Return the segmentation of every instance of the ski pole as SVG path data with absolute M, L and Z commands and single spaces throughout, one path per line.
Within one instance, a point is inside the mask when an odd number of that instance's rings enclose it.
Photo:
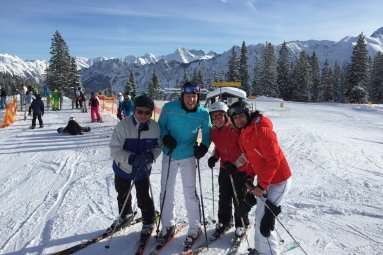
M 233 191 L 235 202 L 237 206 L 239 206 L 239 202 L 236 191 L 232 175 L 230 173 L 229 178 L 230 178 L 231 184 Z M 247 243 L 248 249 L 249 252 L 251 250 L 248 238 L 246 231 L 245 230 L 245 235 Z M 240 217 L 242 226 L 245 228 L 245 226 L 243 218 L 244 217 Z
M 200 168 L 199 159 L 197 159 L 197 166 L 199 182 L 200 190 L 201 204 L 202 208 L 202 212 L 204 228 L 205 236 L 206 248 L 208 248 L 208 243 L 207 232 L 205 216 L 204 207 L 203 199 L 202 186 L 201 179 Z
M 214 181 L 213 168 L 211 168 L 211 171 L 212 175 L 211 173 L 212 185 L 212 193 L 213 209 L 213 221 L 211 222 L 216 223 L 216 220 L 214 219 L 215 215 L 215 204 L 214 189 Z
M 133 187 L 135 183 L 134 179 L 131 184 L 130 188 L 125 199 L 123 206 L 120 213 L 118 217 L 118 219 L 120 219 L 122 214 L 123 213 L 126 206 L 127 202 L 129 198 Z M 108 249 L 110 248 L 110 244 L 113 237 L 115 233 L 116 227 L 117 229 L 117 224 L 115 224 L 115 225 L 112 232 L 111 236 L 107 244 L 106 246 L 105 244 L 105 248 Z M 136 213 L 137 212 L 134 212 L 134 216 Z
M 161 205 L 160 206 L 160 216 L 158 220 L 156 232 L 157 237 L 158 236 L 160 224 L 162 217 L 162 216 L 164 205 L 166 194 L 167 187 L 170 170 L 170 168 L 172 153 L 172 151 L 173 150 L 169 151 L 169 155 L 168 166 L 166 180 L 165 185 L 164 192 Z
M 290 236 L 303 252 L 304 254 L 308 255 L 308 253 L 304 250 L 300 244 L 288 230 L 283 224 L 280 220 L 274 213 L 267 204 L 264 198 L 262 197 L 260 197 L 261 201 L 263 201 L 265 205 L 275 218 Z

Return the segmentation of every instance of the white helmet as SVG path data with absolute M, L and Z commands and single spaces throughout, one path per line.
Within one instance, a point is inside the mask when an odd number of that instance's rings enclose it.
M 226 113 L 228 109 L 228 106 L 223 102 L 216 102 L 212 104 L 209 108 L 209 113 L 212 113 L 218 111 L 222 111 Z

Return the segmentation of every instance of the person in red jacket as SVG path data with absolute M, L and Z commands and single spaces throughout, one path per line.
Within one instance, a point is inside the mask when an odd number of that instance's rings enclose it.
M 240 201 L 244 199 L 246 192 L 246 183 L 248 168 L 249 165 L 243 155 L 239 143 L 239 138 L 240 130 L 233 126 L 226 113 L 228 109 L 227 105 L 222 102 L 214 102 L 209 108 L 210 117 L 213 125 L 211 129 L 211 140 L 215 145 L 215 149 L 213 154 L 208 160 L 209 167 L 213 169 L 217 161 L 220 160 L 220 170 L 218 179 L 219 187 L 219 193 L 218 222 L 214 233 L 212 239 L 216 239 L 233 226 L 231 220 L 232 218 L 232 205 L 235 200 L 235 196 L 231 182 L 231 177 L 233 181 L 237 198 Z M 246 213 L 240 217 L 237 213 L 238 204 L 235 204 L 234 208 L 235 212 L 234 216 L 236 229 L 235 234 L 239 238 L 245 233 L 245 229 L 249 224 L 248 214 Z
M 247 187 L 257 199 L 257 203 L 255 223 L 255 249 L 262 254 L 279 254 L 278 241 L 277 234 L 275 230 L 275 218 L 281 211 L 281 204 L 285 197 L 291 185 L 291 172 L 287 161 L 278 143 L 277 137 L 273 129 L 272 121 L 257 111 L 251 113 L 251 108 L 249 104 L 243 101 L 239 101 L 234 103 L 229 107 L 228 114 L 235 126 L 241 130 L 239 139 L 242 150 L 250 165 L 252 174 L 257 176 L 257 182 L 254 188 L 252 181 L 247 183 Z

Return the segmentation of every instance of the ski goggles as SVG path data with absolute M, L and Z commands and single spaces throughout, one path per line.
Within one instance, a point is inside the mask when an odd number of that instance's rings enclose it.
M 235 107 L 233 108 L 229 108 L 228 112 L 227 112 L 229 116 L 229 117 L 239 114 L 245 113 L 245 109 L 244 111 L 243 107 Z
M 195 85 L 184 87 L 182 89 L 182 93 L 189 94 L 199 94 L 200 92 L 200 86 L 196 84 Z
M 219 119 L 219 120 L 224 118 L 225 114 L 221 112 L 217 113 L 211 114 L 211 118 L 212 120 L 216 120 Z
M 140 115 L 144 115 L 148 116 L 152 114 L 152 111 L 145 111 L 137 109 L 136 108 L 136 112 Z

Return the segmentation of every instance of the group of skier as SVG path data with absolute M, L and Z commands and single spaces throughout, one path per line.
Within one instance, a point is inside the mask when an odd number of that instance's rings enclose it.
M 214 153 L 208 158 L 208 166 L 213 170 L 219 160 L 219 197 L 218 222 L 211 238 L 219 238 L 235 224 L 235 237 L 243 237 L 249 224 L 248 212 L 257 203 L 255 222 L 255 250 L 263 254 L 278 254 L 278 239 L 275 231 L 275 218 L 281 211 L 281 204 L 289 189 L 291 182 L 291 171 L 284 155 L 279 146 L 271 121 L 257 111 L 252 112 L 249 104 L 243 101 L 236 102 L 229 106 L 222 102 L 216 102 L 207 109 L 200 103 L 200 85 L 186 81 L 181 90 L 180 99 L 166 103 L 163 107 L 158 123 L 151 118 L 154 108 L 154 101 L 146 95 L 136 97 L 132 106 L 132 115 L 126 115 L 115 127 L 110 143 L 110 151 L 113 162 L 119 216 L 110 229 L 131 220 L 134 216 L 131 201 L 131 191 L 134 184 L 136 190 L 137 204 L 141 211 L 143 222 L 140 245 L 144 245 L 158 223 L 162 225 L 161 232 L 157 226 L 156 244 L 160 247 L 173 237 L 176 231 L 176 222 L 174 212 L 174 196 L 177 173 L 180 172 L 189 227 L 184 245 L 192 244 L 201 233 L 205 222 L 201 222 L 200 200 L 197 195 L 196 184 L 196 174 L 200 175 L 199 161 L 208 151 L 211 141 L 215 146 Z M 160 204 L 160 222 L 155 222 L 155 210 L 152 196 L 149 194 L 151 166 L 161 153 L 161 148 L 163 153 L 162 160 Z M 200 145 L 196 143 L 199 129 L 203 132 Z M 232 209 L 234 200 L 234 223 Z

